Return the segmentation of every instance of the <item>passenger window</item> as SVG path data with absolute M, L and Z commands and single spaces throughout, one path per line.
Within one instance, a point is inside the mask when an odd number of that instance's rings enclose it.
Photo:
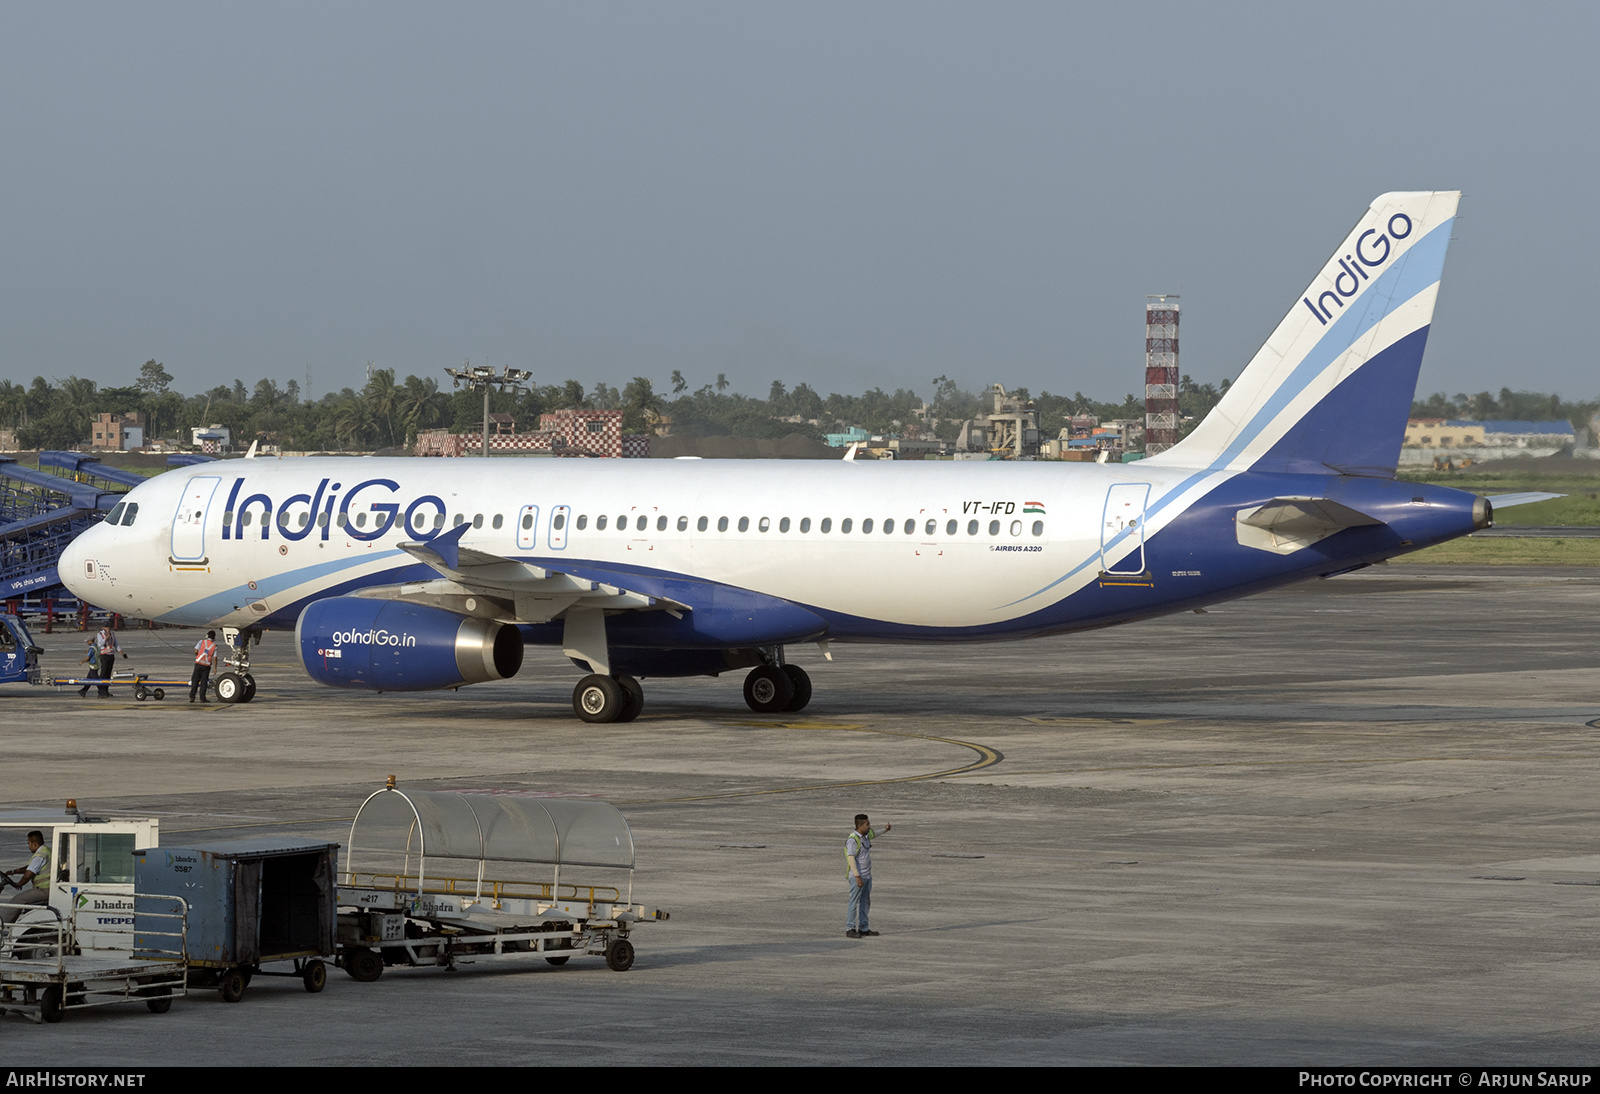
M 444 514 L 442 512 L 435 515 L 433 521 L 433 528 L 437 530 L 442 528 L 445 520 Z
M 1032 525 L 1032 535 L 1036 537 L 1042 536 L 1044 526 L 1042 521 L 1035 521 Z
M 244 512 L 241 524 L 244 527 L 249 527 L 253 524 L 254 513 L 248 510 Z
M 348 520 L 348 515 L 344 512 L 340 512 L 336 517 L 336 523 L 338 527 L 342 528 L 347 526 Z
M 915 530 L 915 519 L 905 519 L 903 531 L 908 535 L 914 534 Z M 932 534 L 934 527 L 934 523 L 929 520 L 928 527 L 928 533 Z
M 787 533 L 790 529 L 790 518 L 785 517 L 780 520 L 779 527 L 780 533 Z
M 738 524 L 738 531 L 742 533 L 747 532 L 749 528 L 749 517 L 740 517 Z
M 288 529 L 290 522 L 290 513 L 286 510 L 281 510 L 278 515 L 278 524 L 281 529 Z
M 831 518 L 823 518 L 819 526 L 819 530 L 821 534 L 828 534 L 831 532 L 832 524 Z
M 603 514 L 597 517 L 596 524 L 596 530 L 605 530 L 608 523 L 608 517 Z
M 697 530 L 701 532 L 706 532 L 708 525 L 708 519 L 706 516 L 702 516 L 698 519 L 697 526 Z
M 564 513 L 557 512 L 552 521 L 552 528 L 557 531 L 562 530 L 565 526 L 566 517 Z
M 1019 520 L 1012 520 L 1010 528 L 1010 534 L 1014 537 L 1020 536 L 1022 531 L 1022 522 Z
M 584 530 L 587 525 L 587 515 L 583 514 L 578 517 L 576 521 L 576 528 L 579 530 Z
M 719 518 L 717 528 L 719 532 L 725 532 L 728 530 L 729 522 L 728 517 L 724 516 Z
M 635 527 L 637 531 L 643 531 L 647 529 L 648 525 L 648 517 L 643 515 L 637 516 Z
M 503 514 L 497 514 L 494 515 L 492 522 L 492 528 L 498 530 L 502 528 L 503 524 Z
M 770 519 L 766 517 L 761 517 L 758 524 L 758 530 L 762 533 L 767 533 L 770 529 Z
M 329 515 L 326 511 L 318 515 L 317 521 L 318 527 L 325 528 L 328 526 L 329 520 Z
M 481 529 L 483 525 L 483 514 L 479 513 L 474 516 L 472 523 L 474 529 Z
M 958 522 L 952 519 L 947 522 L 945 535 L 953 536 L 957 534 L 958 528 Z
M 629 520 L 627 515 L 620 515 L 617 519 L 616 526 L 619 531 L 627 531 L 629 526 Z
M 975 519 L 968 522 L 967 532 L 969 536 L 977 536 L 979 529 L 979 522 Z
M 459 526 L 466 522 L 463 514 L 458 513 L 454 515 L 452 522 L 452 528 Z
M 662 531 L 666 530 L 668 526 L 668 518 L 664 515 L 660 515 L 657 520 L 657 530 Z
M 884 534 L 893 534 L 895 530 L 895 522 L 892 518 L 886 520 L 884 523 Z
M 998 536 L 1000 529 L 1000 522 L 997 520 L 992 520 L 989 525 L 989 534 L 992 536 Z
M 310 522 L 310 513 L 308 512 L 299 514 L 298 527 L 304 529 Z
M 874 527 L 874 522 L 872 518 L 867 518 L 862 523 L 862 530 L 863 534 L 872 534 Z
M 931 519 L 926 522 L 924 534 L 927 536 L 932 536 L 936 534 L 937 530 L 937 522 Z
M 687 530 L 688 526 L 688 520 L 687 516 L 679 516 L 677 523 L 677 530 L 683 532 Z
M 809 533 L 811 524 L 811 519 L 809 517 L 800 519 L 799 531 L 803 534 Z
M 532 528 L 533 522 L 533 517 L 531 511 L 523 515 L 521 522 L 521 526 L 523 530 L 528 530 Z
M 841 534 L 849 534 L 852 529 L 852 518 L 844 518 L 840 524 L 840 528 Z

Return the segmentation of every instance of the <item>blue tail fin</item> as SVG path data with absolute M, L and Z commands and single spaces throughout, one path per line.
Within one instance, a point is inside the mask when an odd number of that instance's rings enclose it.
M 1151 459 L 1159 464 L 1216 469 L 1324 473 L 1392 477 L 1396 469 L 1460 193 L 1446 192 L 1391 192 L 1377 199 L 1212 412 L 1188 438 Z

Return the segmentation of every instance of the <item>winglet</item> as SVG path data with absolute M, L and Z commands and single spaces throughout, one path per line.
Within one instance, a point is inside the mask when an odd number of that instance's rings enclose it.
M 460 540 L 472 526 L 468 523 L 464 522 L 447 532 L 440 535 L 425 544 L 426 548 L 439 556 L 449 570 L 458 570 L 459 564 Z

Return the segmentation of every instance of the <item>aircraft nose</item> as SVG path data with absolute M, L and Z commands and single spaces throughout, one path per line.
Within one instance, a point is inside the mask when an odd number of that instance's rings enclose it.
M 57 565 L 58 575 L 63 585 L 78 598 L 86 600 L 90 576 L 87 571 L 90 557 L 87 541 L 91 539 L 97 529 L 89 529 L 69 542 L 59 556 Z

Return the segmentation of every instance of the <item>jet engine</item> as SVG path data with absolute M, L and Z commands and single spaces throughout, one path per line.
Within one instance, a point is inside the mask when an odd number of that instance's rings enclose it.
M 310 677 L 329 686 L 390 691 L 436 690 L 515 676 L 523 661 L 523 638 L 515 626 L 460 615 L 440 608 L 397 601 L 356 597 L 339 597 L 315 601 L 304 610 L 296 626 L 296 643 L 303 664 Z

